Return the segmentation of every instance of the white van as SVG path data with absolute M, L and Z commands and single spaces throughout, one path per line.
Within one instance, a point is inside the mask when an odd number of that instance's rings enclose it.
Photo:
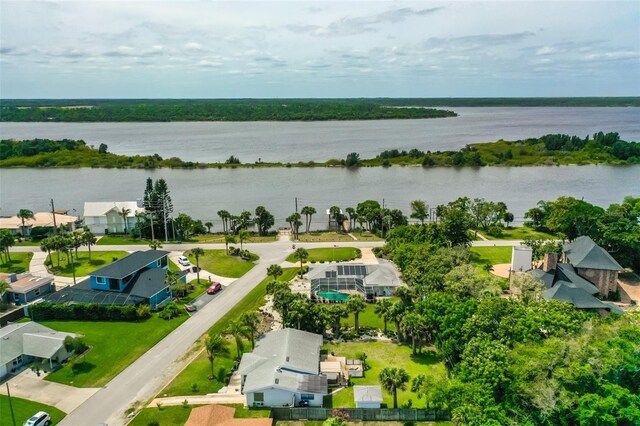
M 51 419 L 48 413 L 44 412 L 45 411 L 40 411 L 27 420 L 24 424 L 24 426 L 49 426 L 51 423 Z
M 178 263 L 182 265 L 183 266 L 190 266 L 191 264 L 189 260 L 186 256 L 179 256 L 178 259 Z

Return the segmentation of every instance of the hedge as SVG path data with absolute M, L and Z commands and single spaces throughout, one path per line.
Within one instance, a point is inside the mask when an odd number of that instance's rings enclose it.
M 130 305 L 123 306 L 115 305 L 105 305 L 93 303 L 60 304 L 44 303 L 30 305 L 29 309 L 33 320 L 79 320 L 102 321 L 136 321 L 140 319 L 138 315 L 136 306 Z

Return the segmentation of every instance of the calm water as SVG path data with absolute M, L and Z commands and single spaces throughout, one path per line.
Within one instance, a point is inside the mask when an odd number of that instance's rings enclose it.
M 63 138 L 82 139 L 91 145 L 107 144 L 111 152 L 122 154 L 148 154 L 157 153 L 164 157 L 176 156 L 185 160 L 208 162 L 224 161 L 232 154 L 244 162 L 265 161 L 322 161 L 332 158 L 344 158 L 350 152 L 359 152 L 362 158 L 371 158 L 387 148 L 433 150 L 458 149 L 469 143 L 492 142 L 501 139 L 509 140 L 540 136 L 549 133 L 564 133 L 582 136 L 599 131 L 618 131 L 624 140 L 640 141 L 640 108 L 451 108 L 461 116 L 454 118 L 415 120 L 348 121 L 316 122 L 240 122 L 110 123 L 1 123 L 0 137 L 21 139 L 40 138 L 58 139 Z
M 621 201 L 625 195 L 640 196 L 640 166 L 612 167 L 614 166 L 586 166 L 456 169 L 450 168 L 424 169 L 420 167 L 364 168 L 352 171 L 343 169 L 319 168 L 238 169 L 174 170 L 167 169 L 154 171 L 135 170 L 85 169 L 0 169 L 0 215 L 15 214 L 20 207 L 35 210 L 47 210 L 49 198 L 54 198 L 57 207 L 77 210 L 81 214 L 84 201 L 132 200 L 142 196 L 146 177 L 165 178 L 169 184 L 175 210 L 206 221 L 211 220 L 221 229 L 216 213 L 221 208 L 237 214 L 243 209 L 254 210 L 257 205 L 264 205 L 275 215 L 279 224 L 295 209 L 294 197 L 298 197 L 298 206 L 313 205 L 320 213 L 314 219 L 316 227 L 324 227 L 326 219 L 325 210 L 334 204 L 346 208 L 366 199 L 384 200 L 386 206 L 408 212 L 410 200 L 424 199 L 432 206 L 450 201 L 460 196 L 483 197 L 490 200 L 505 201 L 516 217 L 521 219 L 525 211 L 532 207 L 541 199 L 552 200 L 561 195 L 570 195 L 602 206 Z

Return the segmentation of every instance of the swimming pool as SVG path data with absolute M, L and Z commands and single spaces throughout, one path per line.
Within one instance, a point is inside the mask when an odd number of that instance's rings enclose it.
M 318 297 L 324 298 L 324 299 L 343 302 L 347 300 L 349 297 L 349 295 L 343 293 L 332 291 L 329 291 L 325 292 L 320 292 L 318 293 Z

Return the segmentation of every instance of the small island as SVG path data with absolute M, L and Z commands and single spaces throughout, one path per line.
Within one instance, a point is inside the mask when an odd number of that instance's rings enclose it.
M 345 159 L 330 159 L 324 162 L 304 161 L 292 163 L 266 162 L 242 163 L 240 159 L 232 155 L 223 163 L 209 163 L 186 161 L 176 157 L 164 158 L 157 154 L 149 155 L 120 155 L 108 152 L 108 146 L 102 143 L 97 147 L 89 146 L 82 140 L 59 140 L 37 139 L 20 141 L 14 140 L 0 140 L 0 168 L 22 167 L 41 168 L 76 168 L 81 167 L 104 168 L 131 168 L 140 169 L 173 168 L 193 169 L 200 168 L 257 168 L 280 167 L 386 167 L 395 166 L 451 167 L 573 165 L 596 164 L 640 164 L 640 143 L 622 141 L 616 132 L 605 133 L 599 132 L 584 138 L 560 134 L 552 134 L 523 140 L 473 144 L 456 151 L 424 151 L 413 149 L 408 151 L 395 149 L 385 151 L 370 159 L 361 159 L 358 153 L 349 153 Z

